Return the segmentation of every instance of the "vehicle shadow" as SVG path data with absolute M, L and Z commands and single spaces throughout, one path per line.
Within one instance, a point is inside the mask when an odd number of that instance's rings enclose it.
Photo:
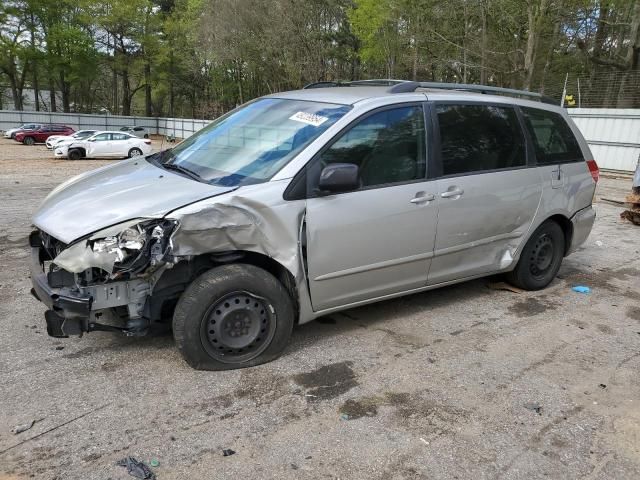
M 430 311 L 442 307 L 446 307 L 463 299 L 467 301 L 472 300 L 478 301 L 482 298 L 497 294 L 487 287 L 488 283 L 500 278 L 488 277 L 432 290 L 387 300 L 326 315 L 306 324 L 300 325 L 295 328 L 289 345 L 284 354 L 297 352 L 314 343 L 319 339 L 347 334 L 356 330 L 376 328 L 388 321 Z

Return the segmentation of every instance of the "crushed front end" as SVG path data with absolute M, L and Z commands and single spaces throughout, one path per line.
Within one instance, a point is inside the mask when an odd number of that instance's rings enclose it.
M 152 219 L 148 220 L 135 220 L 119 224 L 67 245 L 41 230 L 34 231 L 30 236 L 32 294 L 49 308 L 45 314 L 48 334 L 54 337 L 66 337 L 96 330 L 119 331 L 129 335 L 144 335 L 148 330 L 150 323 L 150 296 L 154 286 L 164 271 L 173 266 L 170 250 L 170 236 L 176 226 L 176 221 Z

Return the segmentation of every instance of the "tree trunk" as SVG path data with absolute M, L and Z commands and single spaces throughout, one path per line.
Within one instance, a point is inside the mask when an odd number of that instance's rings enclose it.
M 39 88 L 37 62 L 34 57 L 32 61 L 33 79 L 33 83 L 35 106 L 35 110 L 40 112 Z M 35 21 L 33 12 L 30 12 L 30 27 L 31 47 L 34 52 L 36 51 L 35 32 Z
M 174 117 L 175 98 L 174 97 L 174 54 L 173 49 L 170 50 L 169 65 L 169 117 L 172 118 Z
M 545 17 L 548 4 L 548 0 L 539 0 L 539 3 L 530 2 L 528 6 L 528 25 L 529 29 L 527 39 L 527 43 L 524 64 L 525 75 L 524 84 L 524 89 L 529 90 L 531 89 L 535 68 L 539 30 L 541 26 L 542 21 Z
M 63 112 L 67 113 L 70 112 L 70 86 L 65 77 L 64 71 L 60 71 L 59 75 L 62 98 L 63 108 Z
M 50 111 L 53 112 L 57 112 L 56 91 L 55 87 L 55 83 L 52 76 L 49 76 L 49 81 L 50 103 Z
M 153 113 L 152 110 L 152 101 L 151 76 L 151 66 L 147 58 L 144 66 L 145 90 L 145 114 L 147 117 L 151 117 Z
M 487 9 L 486 0 L 481 3 L 481 54 L 480 77 L 480 84 L 486 85 L 488 80 L 486 62 L 487 49 L 488 39 L 487 30 L 488 26 L 487 13 Z
M 131 116 L 131 97 L 128 70 L 127 66 L 121 73 L 122 81 L 122 116 Z
M 22 92 L 17 83 L 15 76 L 7 74 L 8 79 L 9 78 L 12 96 L 15 110 L 22 111 L 23 109 L 23 105 Z
M 551 44 L 547 53 L 545 64 L 543 68 L 542 76 L 540 84 L 540 93 L 544 94 L 546 78 L 552 62 L 554 49 L 557 44 L 557 42 L 560 31 L 561 22 L 560 15 L 558 15 L 554 24 L 554 28 L 552 36 Z
M 33 84 L 35 104 L 35 109 L 36 111 L 40 111 L 40 93 L 38 75 L 36 62 L 34 61 L 32 65 L 33 71 Z

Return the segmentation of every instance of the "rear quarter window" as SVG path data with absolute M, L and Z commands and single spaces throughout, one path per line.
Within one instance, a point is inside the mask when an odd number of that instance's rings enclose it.
M 553 164 L 580 161 L 584 160 L 583 155 L 578 142 L 566 121 L 561 115 L 557 113 L 533 108 L 523 107 L 522 110 L 526 125 L 530 133 L 533 142 L 537 164 Z

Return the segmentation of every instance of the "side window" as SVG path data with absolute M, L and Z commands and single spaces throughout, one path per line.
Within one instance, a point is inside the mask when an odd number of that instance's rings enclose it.
M 121 134 L 113 133 L 115 134 L 111 134 L 111 139 L 117 141 L 127 140 L 131 138 L 129 135 L 125 134 Z
M 358 165 L 362 187 L 366 187 L 417 180 L 425 178 L 426 166 L 424 117 L 422 106 L 408 106 L 381 111 L 368 116 L 347 131 L 324 152 L 320 158 L 320 170 L 331 163 L 352 163 Z
M 442 175 L 453 175 L 474 172 L 521 167 L 526 165 L 526 154 L 524 137 L 515 110 L 511 107 L 501 107 L 485 105 L 456 105 L 442 104 L 436 106 L 440 135 L 442 170 Z
M 104 133 L 102 134 L 96 135 L 94 138 L 95 141 L 106 141 L 110 140 L 110 135 L 112 134 Z
M 134 130 L 137 131 L 143 131 L 143 128 L 141 127 L 135 127 Z
M 576 139 L 565 119 L 559 114 L 543 110 L 532 108 L 522 108 L 526 124 L 531 134 L 538 164 L 550 164 L 583 160 L 583 155 Z

